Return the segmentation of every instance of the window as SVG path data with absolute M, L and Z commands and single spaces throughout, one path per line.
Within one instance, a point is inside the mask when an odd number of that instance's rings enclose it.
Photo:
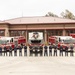
M 10 36 L 25 36 L 25 31 L 18 30 L 20 31 L 16 30 L 12 30 L 14 31 L 10 31 Z
M 0 36 L 5 36 L 5 31 L 1 30 L 0 31 Z

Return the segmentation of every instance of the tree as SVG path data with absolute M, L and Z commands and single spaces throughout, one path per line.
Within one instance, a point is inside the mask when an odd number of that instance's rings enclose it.
M 61 15 L 63 18 L 71 19 L 75 19 L 75 17 L 72 12 L 68 11 L 70 10 L 65 10 L 65 12 L 62 12 Z
M 44 16 L 50 17 L 48 16 L 55 17 L 59 17 L 51 12 L 49 12 Z

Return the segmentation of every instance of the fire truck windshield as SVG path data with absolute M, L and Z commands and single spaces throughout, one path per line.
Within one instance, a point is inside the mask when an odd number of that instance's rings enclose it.
M 71 44 L 69 43 L 75 43 L 75 39 L 67 39 L 62 42 L 67 43 Z
M 0 44 L 7 44 L 7 41 L 5 40 L 0 40 Z
M 31 43 L 41 43 L 41 40 L 31 40 Z

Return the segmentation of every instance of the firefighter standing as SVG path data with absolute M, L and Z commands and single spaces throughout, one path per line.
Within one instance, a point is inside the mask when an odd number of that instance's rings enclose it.
M 65 56 L 68 56 L 68 47 L 66 45 L 65 50 Z
M 38 54 L 38 48 L 37 47 L 33 48 L 35 49 L 35 56 L 39 55 Z
M 2 56 L 2 47 L 0 45 L 0 56 Z
M 24 56 L 27 56 L 27 46 L 25 44 L 24 49 Z
M 19 56 L 22 56 L 22 46 L 19 46 Z
M 29 46 L 30 56 L 32 56 L 32 46 Z
M 9 52 L 9 56 L 12 56 L 12 47 L 10 46 Z
M 17 56 L 17 47 L 15 45 L 14 50 L 14 56 Z
M 44 49 L 44 57 L 45 55 L 48 56 L 48 53 L 47 48 L 48 48 L 45 44 Z
M 39 49 L 40 49 L 40 56 L 42 56 L 43 52 L 43 47 L 41 45 Z
M 8 48 L 4 47 L 4 57 L 6 53 L 6 57 L 7 55 L 7 49 Z
M 49 48 L 49 56 L 52 56 L 52 45 L 50 43 Z
M 60 56 L 63 56 L 63 48 L 61 44 L 59 49 L 60 51 Z
M 73 51 L 74 53 L 73 48 L 74 48 L 72 44 L 70 47 L 70 56 L 73 56 Z
M 57 45 L 54 45 L 54 56 L 57 56 Z

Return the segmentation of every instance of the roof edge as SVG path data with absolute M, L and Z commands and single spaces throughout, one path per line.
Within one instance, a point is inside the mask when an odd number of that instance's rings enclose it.
M 52 24 L 75 24 L 75 22 L 65 22 L 63 23 L 24 23 L 26 24 L 14 23 L 15 24 L 10 23 L 8 24 L 15 25 L 36 25 L 34 24 L 38 25 L 43 24 L 41 25 L 45 24 L 49 24 L 47 25 Z
M 0 21 L 0 24 L 11 24 L 9 23 L 4 21 Z
M 49 17 L 62 19 L 71 20 L 75 21 L 75 20 L 66 18 L 58 17 L 46 16 L 24 16 L 20 17 L 17 17 L 9 19 L 3 20 L 3 22 L 4 22 L 16 19 L 23 18 L 31 18 L 42 17 Z

